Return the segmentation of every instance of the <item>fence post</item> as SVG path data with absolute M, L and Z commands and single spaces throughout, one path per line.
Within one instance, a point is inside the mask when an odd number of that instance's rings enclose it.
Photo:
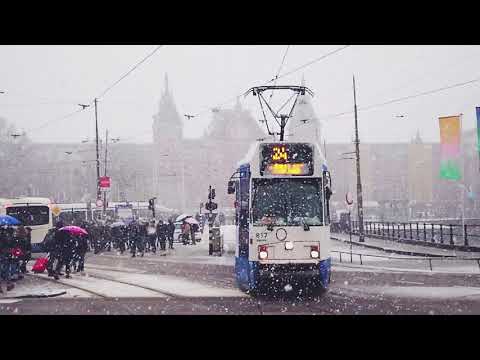
M 340 262 L 342 262 L 342 252 L 341 251 L 339 252 L 340 258 Z
M 409 223 L 410 236 L 410 240 L 414 239 L 412 237 L 412 225 L 413 224 Z
M 453 236 L 453 225 L 451 224 L 449 225 L 450 229 L 450 244 L 453 245 L 454 245 Z
M 466 246 L 470 245 L 468 244 L 467 229 L 467 224 L 464 224 L 464 245 Z
M 440 241 L 442 245 L 443 243 L 443 226 L 444 225 L 440 224 Z
M 406 225 L 404 222 L 403 227 L 403 238 L 406 239 Z
M 435 236 L 434 231 L 434 224 L 431 224 L 431 231 L 432 237 L 431 242 L 434 243 L 435 241 L 434 234 Z
M 433 270 L 432 265 L 432 261 L 429 257 L 429 262 L 431 272 Z
M 426 234 L 426 225 L 424 222 L 424 241 L 426 242 L 427 241 Z
M 416 240 L 420 240 L 419 233 L 419 225 L 417 221 L 416 226 Z
M 381 226 L 381 234 L 383 238 L 385 235 L 385 230 L 384 232 L 385 228 L 385 223 L 382 223 Z

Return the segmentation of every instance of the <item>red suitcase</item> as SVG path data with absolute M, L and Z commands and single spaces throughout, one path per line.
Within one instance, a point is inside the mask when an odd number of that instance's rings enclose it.
M 46 269 L 48 263 L 48 259 L 46 258 L 38 258 L 32 268 L 32 271 L 35 273 L 43 273 Z

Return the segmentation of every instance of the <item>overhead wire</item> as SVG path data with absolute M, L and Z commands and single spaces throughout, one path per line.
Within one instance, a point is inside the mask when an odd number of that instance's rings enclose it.
M 395 103 L 401 102 L 419 97 L 433 94 L 454 88 L 460 87 L 472 84 L 480 81 L 480 77 L 474 79 L 441 87 L 439 88 L 429 90 L 418 93 L 397 98 L 391 99 L 387 101 L 362 107 L 358 107 L 357 111 L 365 111 Z M 327 120 L 349 114 L 353 114 L 355 111 L 347 111 L 325 116 L 318 119 L 320 120 Z

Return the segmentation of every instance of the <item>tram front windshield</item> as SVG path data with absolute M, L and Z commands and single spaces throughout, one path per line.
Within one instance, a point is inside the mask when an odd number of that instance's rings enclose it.
M 306 224 L 312 226 L 323 225 L 323 212 L 321 190 L 321 179 L 316 178 L 304 179 L 292 179 L 253 179 L 253 186 L 252 210 L 253 220 L 253 225 L 300 226 Z

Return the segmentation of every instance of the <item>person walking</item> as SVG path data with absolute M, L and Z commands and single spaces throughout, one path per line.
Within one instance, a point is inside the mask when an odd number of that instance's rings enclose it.
M 31 252 L 32 248 L 31 241 L 31 232 L 32 230 L 29 226 L 21 230 L 19 229 L 24 226 L 19 226 L 17 233 L 18 245 L 22 253 L 20 259 L 21 263 L 20 266 L 20 271 L 24 274 L 28 272 L 27 268 L 27 264 L 31 259 Z
M 157 236 L 155 224 L 155 220 L 153 219 L 150 223 L 147 229 L 148 242 L 151 249 L 154 254 L 156 254 L 156 246 Z
M 169 249 L 175 249 L 173 248 L 174 234 L 175 230 L 175 226 L 172 219 L 170 219 L 168 220 L 167 229 L 167 236 L 169 245 Z
M 191 230 L 190 224 L 184 221 L 182 225 L 182 229 L 183 245 L 187 245 L 189 243 L 189 239 Z
M 84 269 L 85 257 L 88 250 L 88 241 L 87 236 L 78 236 L 76 240 L 75 254 L 77 259 L 78 264 L 76 270 L 76 272 L 81 272 L 83 275 Z
M 60 243 L 64 240 L 66 232 L 59 231 L 64 225 L 63 221 L 61 220 L 57 222 L 57 223 L 54 229 L 48 233 L 44 241 L 44 249 L 48 254 L 48 259 L 47 268 L 48 276 L 53 277 L 57 280 L 59 279 L 56 269 L 59 261 L 60 263 L 61 252 L 61 248 Z
M 157 234 L 161 250 L 164 251 L 166 250 L 166 238 L 167 236 L 165 223 L 164 225 L 163 220 L 159 220 L 159 222 L 157 225 Z
M 4 293 L 3 289 L 5 283 L 6 292 L 11 291 L 15 286 L 11 279 L 10 268 L 10 254 L 12 246 L 12 240 L 9 236 L 6 229 L 0 227 L 0 294 Z

